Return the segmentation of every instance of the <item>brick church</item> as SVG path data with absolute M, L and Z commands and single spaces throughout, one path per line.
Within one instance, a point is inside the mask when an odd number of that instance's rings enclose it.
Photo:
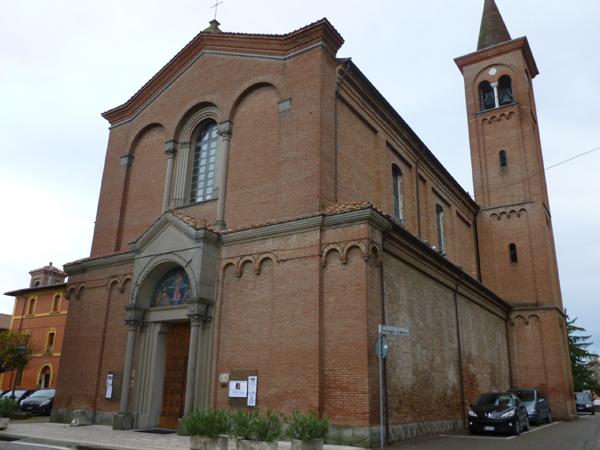
M 283 412 L 314 410 L 332 419 L 332 438 L 373 441 L 379 432 L 378 362 L 374 350 L 379 323 L 408 327 L 411 336 L 392 338 L 384 372 L 386 429 L 390 440 L 462 427 L 467 407 L 484 391 L 540 386 L 547 390 L 554 416 L 566 418 L 575 414 L 565 325 L 532 82 L 539 72 L 526 36 L 512 39 L 493 0 L 485 0 L 477 51 L 454 59 L 464 78 L 475 195 L 474 201 L 351 60 L 336 56 L 344 40 L 326 18 L 282 36 L 221 32 L 217 20 L 193 39 L 125 103 L 103 114 L 111 127 L 90 257 L 67 264 L 69 309 L 54 419 L 66 421 L 78 415 L 115 428 L 173 428 L 192 408 L 270 408 Z

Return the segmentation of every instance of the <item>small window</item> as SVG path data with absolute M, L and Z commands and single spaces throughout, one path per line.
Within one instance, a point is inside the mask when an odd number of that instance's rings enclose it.
M 35 305 L 36 301 L 35 298 L 31 298 L 29 301 L 28 307 L 27 310 L 27 315 L 34 315 L 35 311 Z
M 219 136 L 218 133 L 218 126 L 215 122 L 209 121 L 203 125 L 196 139 L 191 181 L 190 200 L 192 203 L 205 201 L 211 199 L 213 195 L 216 168 L 217 150 Z
M 513 99 L 511 81 L 510 76 L 505 75 L 500 78 L 498 84 L 498 95 L 499 105 L 501 106 L 513 103 Z
M 494 91 L 491 85 L 488 81 L 484 81 L 479 84 L 480 100 L 480 104 L 481 104 L 480 108 L 482 111 L 495 108 L 496 107 L 495 96 Z
M 60 295 L 56 295 L 53 299 L 51 312 L 59 312 L 60 306 L 60 299 L 61 299 Z
M 518 258 L 516 244 L 512 243 L 510 243 L 509 246 L 509 250 L 510 260 L 512 263 L 516 263 L 518 262 Z
M 445 250 L 445 217 L 444 210 L 442 206 L 436 203 L 436 220 L 437 232 L 438 250 L 443 253 Z
M 396 165 L 392 165 L 393 193 L 393 210 L 394 218 L 400 221 L 404 220 L 403 207 L 403 185 L 402 172 Z
M 56 332 L 52 331 L 50 333 L 49 331 L 47 338 L 46 353 L 53 353 L 54 351 L 55 337 Z
M 507 158 L 506 151 L 504 150 L 500 150 L 499 155 L 500 168 L 506 168 L 507 166 Z

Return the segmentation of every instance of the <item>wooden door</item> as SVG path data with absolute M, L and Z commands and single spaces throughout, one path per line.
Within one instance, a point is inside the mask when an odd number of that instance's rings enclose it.
M 179 418 L 183 417 L 185 394 L 190 331 L 190 326 L 189 322 L 184 322 L 171 325 L 167 337 L 167 345 L 161 414 L 159 424 L 161 428 L 169 428 L 173 429 L 177 428 Z

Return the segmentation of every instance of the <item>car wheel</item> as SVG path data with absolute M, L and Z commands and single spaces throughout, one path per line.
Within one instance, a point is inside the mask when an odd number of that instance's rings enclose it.
M 547 422 L 545 423 L 549 423 L 548 424 L 552 422 L 552 418 L 550 410 L 548 410 L 547 416 L 545 421 Z
M 514 435 L 518 436 L 519 435 L 521 434 L 521 426 L 520 421 L 517 417 L 516 423 L 515 421 Z

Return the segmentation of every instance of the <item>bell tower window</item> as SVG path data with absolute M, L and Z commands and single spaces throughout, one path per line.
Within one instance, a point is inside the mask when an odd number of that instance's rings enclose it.
M 511 81 L 510 76 L 505 75 L 499 78 L 498 85 L 498 92 L 499 106 L 501 106 L 513 103 L 513 99 Z
M 512 243 L 510 243 L 509 246 L 509 254 L 511 263 L 516 263 L 518 262 L 518 258 L 516 244 Z
M 216 157 L 218 141 L 218 127 L 216 123 L 212 121 L 208 121 L 202 125 L 195 141 L 194 160 L 192 168 L 192 174 L 190 194 L 190 200 L 192 203 L 205 201 L 211 199 L 213 195 L 215 176 Z
M 500 167 L 502 168 L 506 168 L 507 166 L 507 158 L 506 151 L 504 150 L 500 150 L 499 155 L 499 159 Z
M 487 81 L 482 81 L 479 86 L 481 110 L 482 111 L 495 108 L 496 106 L 494 89 L 493 89 L 491 84 Z

